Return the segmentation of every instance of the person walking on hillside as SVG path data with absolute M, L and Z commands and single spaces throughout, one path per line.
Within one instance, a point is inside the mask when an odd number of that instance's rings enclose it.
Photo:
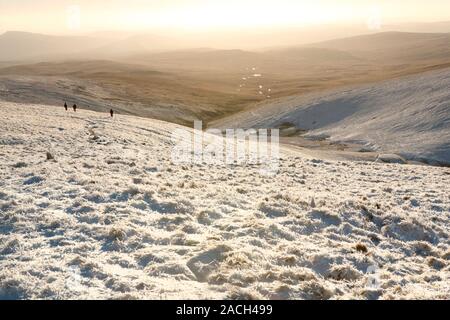
M 68 106 L 66 102 L 64 104 L 65 111 L 68 111 Z
M 74 112 L 78 111 L 77 110 L 77 105 L 75 104 L 74 103 L 73 108 Z
M 112 109 L 110 109 L 110 114 L 113 119 L 114 116 L 114 110 Z

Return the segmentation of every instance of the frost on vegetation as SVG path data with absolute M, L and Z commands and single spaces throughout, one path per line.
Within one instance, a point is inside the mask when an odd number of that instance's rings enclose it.
M 170 162 L 171 145 L 170 135 L 176 125 L 120 115 L 114 121 L 94 112 L 80 111 L 76 117 L 67 117 L 63 111 L 47 106 L 26 106 L 0 102 L 0 131 L 2 152 L 0 202 L 0 299 L 79 299 L 90 298 L 113 299 L 343 299 L 448 298 L 450 248 L 449 244 L 450 180 L 445 168 L 367 162 L 327 161 L 313 158 L 296 150 L 284 149 L 278 175 L 268 178 L 261 175 L 257 166 L 227 168 L 214 166 L 176 165 Z M 24 143 L 22 132 L 28 132 L 33 138 L 33 144 Z M 58 161 L 46 161 L 45 151 L 49 151 Z M 48 139 L 57 141 L 49 150 Z M 53 130 L 52 122 L 64 130 Z M 52 121 L 41 121 L 40 117 L 46 117 Z

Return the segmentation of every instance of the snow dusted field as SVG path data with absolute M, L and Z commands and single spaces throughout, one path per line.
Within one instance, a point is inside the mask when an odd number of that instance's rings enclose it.
M 279 173 L 273 177 L 262 176 L 257 165 L 227 167 L 202 165 L 184 166 L 171 164 L 171 134 L 177 126 L 159 121 L 121 116 L 112 120 L 105 114 L 84 111 L 67 113 L 61 108 L 0 102 L 0 299 L 171 299 L 175 298 L 226 299 L 395 299 L 411 298 L 450 299 L 450 170 L 446 168 L 361 162 L 323 161 L 283 147 Z M 56 159 L 46 160 L 47 151 Z
M 307 135 L 311 137 L 326 137 L 335 142 L 358 143 L 366 150 L 398 154 L 410 160 L 430 162 L 450 165 L 450 68 L 382 82 L 345 89 L 338 89 L 331 92 L 289 97 L 264 103 L 258 107 L 232 116 L 215 124 L 220 127 L 264 128 L 275 127 L 288 123 L 301 129 L 309 131 Z

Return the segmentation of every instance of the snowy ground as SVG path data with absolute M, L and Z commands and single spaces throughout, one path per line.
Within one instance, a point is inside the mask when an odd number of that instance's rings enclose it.
M 74 114 L 57 108 L 0 102 L 0 299 L 113 298 L 117 299 L 228 298 L 301 299 L 374 299 L 413 298 L 450 299 L 450 191 L 450 170 L 446 168 L 361 162 L 325 161 L 283 148 L 280 172 L 272 178 L 261 175 L 257 166 L 223 168 L 204 165 L 186 166 L 173 165 L 170 160 L 172 145 L 170 136 L 176 125 L 152 120 L 121 116 L 111 121 L 107 115 L 84 111 Z M 53 154 L 55 160 L 46 160 L 46 152 Z
M 277 127 L 284 124 L 290 124 L 304 130 L 308 130 L 308 137 L 330 138 L 332 142 L 358 143 L 366 150 L 398 154 L 410 160 L 422 161 L 450 165 L 450 68 L 378 83 L 345 89 L 339 89 L 332 92 L 290 97 L 264 103 L 257 107 L 218 121 L 213 126 L 224 127 L 257 128 Z

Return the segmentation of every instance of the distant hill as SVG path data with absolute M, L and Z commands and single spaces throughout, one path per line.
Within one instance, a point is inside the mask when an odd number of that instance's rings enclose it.
M 30 60 L 34 59 L 38 60 L 44 58 L 48 59 L 60 55 L 70 55 L 87 51 L 107 43 L 107 41 L 99 38 L 80 36 L 52 36 L 32 33 L 11 31 L 0 35 L 0 61 L 13 61 Z
M 384 32 L 376 34 L 359 36 L 322 42 L 308 45 L 308 47 L 333 49 L 345 51 L 355 56 L 362 58 L 381 61 L 386 59 L 386 63 L 392 60 L 410 59 L 415 60 L 429 60 L 446 58 L 450 57 L 450 33 L 416 33 L 394 32 Z
M 103 58 L 110 58 L 127 54 L 140 52 L 173 50 L 177 48 L 176 41 L 147 34 L 135 35 L 128 35 L 125 33 L 115 36 L 114 34 L 102 33 L 97 33 L 87 36 L 54 36 L 24 32 L 11 31 L 0 35 L 0 61 L 49 61 L 57 59 L 72 58 L 96 59 Z
M 95 33 L 88 36 L 54 36 L 32 33 L 11 31 L 0 35 L 0 62 L 36 62 L 69 59 L 127 59 L 148 64 L 187 69 L 218 70 L 228 69 L 241 70 L 253 65 L 264 66 L 268 72 L 281 71 L 286 72 L 314 64 L 356 63 L 362 60 L 390 63 L 421 61 L 444 60 L 450 56 L 450 33 L 424 33 L 386 32 L 339 39 L 303 45 L 254 51 L 223 49 L 193 50 L 188 47 L 189 43 L 181 39 L 148 34 L 116 33 Z
M 90 54 L 97 56 L 113 57 L 145 52 L 155 52 L 170 51 L 182 48 L 184 47 L 176 42 L 178 40 L 165 37 L 158 36 L 151 34 L 139 34 L 121 38 L 110 42 L 91 51 Z M 112 38 L 105 35 L 108 40 Z M 103 33 L 98 35 L 104 35 Z
M 413 65 L 417 63 L 424 65 L 438 65 L 450 63 L 450 33 L 417 33 L 395 32 L 384 32 L 380 33 L 339 39 L 300 46 L 283 48 L 274 48 L 262 51 L 228 50 L 207 50 L 201 51 L 187 50 L 159 53 L 142 53 L 130 56 L 128 60 L 160 67 L 188 69 L 215 70 L 226 72 L 239 70 L 243 72 L 249 67 L 256 66 L 265 73 L 297 75 L 302 74 L 320 66 L 328 66 L 332 68 L 338 66 L 345 66 L 349 68 L 366 64 L 388 65 L 393 64 L 400 65 Z

